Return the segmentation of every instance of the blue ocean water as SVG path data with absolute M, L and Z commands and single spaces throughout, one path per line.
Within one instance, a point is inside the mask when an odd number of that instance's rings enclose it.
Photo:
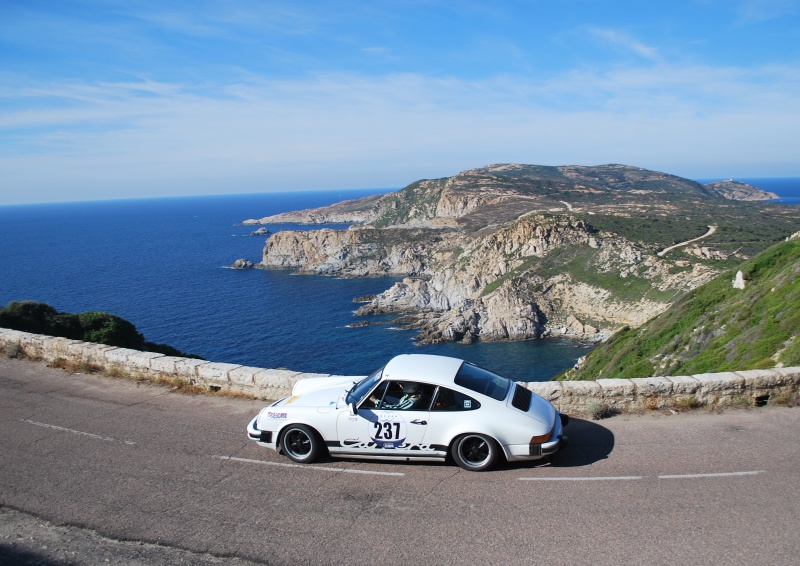
M 544 381 L 571 365 L 591 347 L 561 338 L 511 343 L 442 344 L 419 347 L 413 343 L 414 331 L 392 329 L 387 323 L 349 329 L 348 324 L 356 321 L 354 297 L 383 291 L 394 283 L 394 278 L 352 279 L 292 275 L 287 271 L 235 270 L 224 268 L 240 257 L 259 262 L 265 238 L 249 236 L 253 228 L 235 225 L 245 219 L 318 206 L 380 192 L 360 190 L 151 199 L 6 206 L 0 207 L 0 305 L 23 300 L 46 302 L 61 311 L 74 313 L 93 310 L 110 312 L 131 321 L 150 342 L 165 343 L 213 361 L 308 372 L 361 375 L 369 373 L 399 353 L 431 353 L 461 357 L 520 381 Z M 308 229 L 300 226 L 269 226 L 272 231 L 291 228 Z

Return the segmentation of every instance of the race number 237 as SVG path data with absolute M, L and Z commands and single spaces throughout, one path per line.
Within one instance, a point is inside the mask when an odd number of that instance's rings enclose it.
M 397 422 L 380 421 L 373 423 L 373 438 L 377 440 L 383 440 L 388 441 L 399 440 L 401 436 L 401 423 Z

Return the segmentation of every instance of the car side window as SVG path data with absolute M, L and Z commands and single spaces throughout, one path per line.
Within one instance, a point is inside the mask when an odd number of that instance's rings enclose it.
M 474 410 L 480 408 L 480 402 L 462 393 L 443 387 L 439 387 L 431 411 L 465 411 Z
M 403 381 L 390 381 L 386 387 L 381 402 L 374 405 L 376 409 L 398 410 L 409 411 L 428 411 L 435 389 L 433 385 L 415 382 Z
M 365 409 L 373 409 L 379 407 L 384 397 L 387 388 L 388 382 L 383 382 L 376 387 L 363 401 L 358 408 Z

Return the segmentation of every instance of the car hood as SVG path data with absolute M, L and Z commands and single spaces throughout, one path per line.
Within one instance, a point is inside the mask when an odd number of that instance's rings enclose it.
M 330 377 L 307 378 L 299 380 L 293 388 L 292 395 L 278 402 L 273 406 L 316 407 L 326 407 L 345 404 L 344 397 L 354 384 L 364 377 L 340 376 L 328 376 Z
M 328 376 L 326 377 L 312 377 L 301 379 L 296 382 L 292 390 L 292 396 L 297 396 L 304 395 L 312 391 L 344 386 L 348 390 L 352 387 L 354 383 L 358 383 L 364 376 Z
M 318 389 L 299 395 L 293 395 L 284 399 L 270 407 L 315 407 L 319 408 L 326 407 L 332 407 L 345 404 L 345 397 L 349 388 L 342 385 Z

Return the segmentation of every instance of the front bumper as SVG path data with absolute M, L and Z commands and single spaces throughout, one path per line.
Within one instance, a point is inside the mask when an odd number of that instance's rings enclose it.
M 276 449 L 275 442 L 275 434 L 271 431 L 260 430 L 257 426 L 258 416 L 257 416 L 251 420 L 247 427 L 247 432 L 250 439 L 254 440 L 259 444 L 271 448 Z

